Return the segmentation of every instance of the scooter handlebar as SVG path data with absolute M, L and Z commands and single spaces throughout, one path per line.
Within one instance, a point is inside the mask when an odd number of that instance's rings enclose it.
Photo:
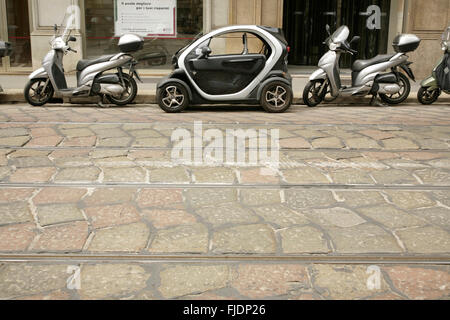
M 77 51 L 69 47 L 68 50 L 69 51 L 76 53 L 77 53 Z

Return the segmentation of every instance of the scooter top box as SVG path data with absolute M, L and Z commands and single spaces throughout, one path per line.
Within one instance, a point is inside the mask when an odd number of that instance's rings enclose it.
M 393 42 L 393 46 L 395 51 L 398 53 L 405 53 L 414 51 L 419 47 L 421 40 L 420 38 L 413 34 L 403 34 L 396 36 Z
M 138 51 L 142 49 L 144 44 L 144 39 L 141 37 L 137 35 L 131 34 L 126 34 L 121 37 L 119 41 L 118 45 L 122 53 L 130 53 Z
M 11 55 L 12 51 L 12 47 L 10 43 L 6 42 L 0 41 L 0 57 L 3 57 Z

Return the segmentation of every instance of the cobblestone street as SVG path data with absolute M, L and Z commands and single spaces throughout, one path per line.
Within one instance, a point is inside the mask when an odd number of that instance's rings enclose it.
M 313 109 L 294 105 L 286 114 L 268 114 L 255 107 L 198 107 L 181 114 L 164 114 L 155 104 L 120 108 L 100 108 L 93 106 L 56 105 L 43 108 L 34 108 L 24 104 L 2 105 L 0 109 L 0 299 L 382 299 L 450 299 L 450 105 L 437 102 L 434 106 L 405 105 L 394 107 L 340 106 L 331 105 Z M 194 121 L 202 121 L 203 130 L 216 129 L 225 134 L 225 129 L 279 129 L 280 166 L 253 166 L 232 164 L 204 166 L 174 163 L 171 156 L 175 144 L 170 137 L 175 129 L 185 129 L 195 137 Z M 70 289 L 66 283 L 74 267 L 80 270 L 80 288 Z M 370 269 L 379 272 L 379 285 L 369 289 Z

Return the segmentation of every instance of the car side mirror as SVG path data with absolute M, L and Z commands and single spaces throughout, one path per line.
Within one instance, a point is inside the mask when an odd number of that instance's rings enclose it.
M 204 47 L 203 47 L 201 52 L 202 56 L 202 58 L 207 58 L 212 52 L 211 48 L 207 46 L 206 46 Z
M 330 34 L 331 36 L 331 29 L 329 25 L 327 23 L 326 25 L 326 30 L 329 36 Z
M 70 38 L 69 36 L 68 42 L 76 42 L 77 40 L 75 37 L 71 36 Z
M 361 38 L 358 36 L 354 36 L 350 42 L 350 44 L 357 43 L 359 42 Z

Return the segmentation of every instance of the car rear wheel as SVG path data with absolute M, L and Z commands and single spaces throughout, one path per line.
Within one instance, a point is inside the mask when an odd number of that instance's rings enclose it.
M 157 90 L 157 100 L 159 105 L 165 112 L 170 113 L 178 113 L 184 111 L 188 107 L 189 103 L 189 97 L 187 89 L 181 84 L 176 82 L 171 82 L 164 85 Z
M 280 81 L 275 81 L 268 84 L 263 88 L 260 102 L 265 111 L 271 113 L 282 113 L 289 109 L 292 103 L 292 96 L 293 96 L 291 87 L 285 83 Z

